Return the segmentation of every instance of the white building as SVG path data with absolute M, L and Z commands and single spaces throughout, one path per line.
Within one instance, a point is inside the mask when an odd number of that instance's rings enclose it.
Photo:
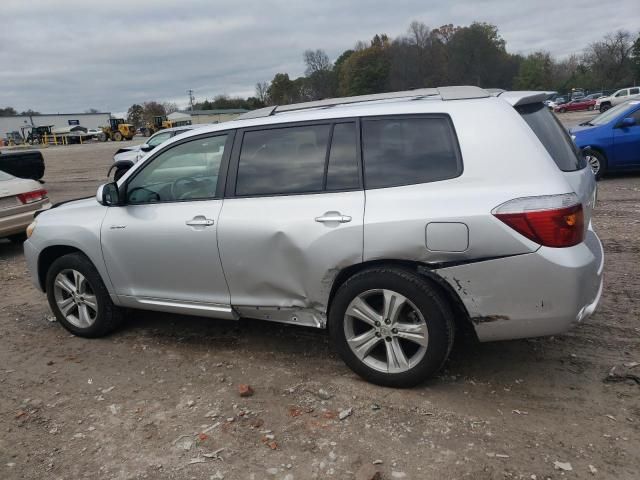
M 0 138 L 4 137 L 8 132 L 16 131 L 21 132 L 21 127 L 32 126 L 52 126 L 55 128 L 62 128 L 77 125 L 92 129 L 108 125 L 111 114 L 107 112 L 105 113 L 87 113 L 53 114 L 23 115 L 0 117 Z

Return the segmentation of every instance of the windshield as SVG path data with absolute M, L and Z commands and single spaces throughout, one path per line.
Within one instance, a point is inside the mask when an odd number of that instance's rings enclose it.
M 150 140 L 146 143 L 149 145 L 154 147 L 162 143 L 171 137 L 171 132 L 164 132 L 159 134 L 158 134 L 149 139 Z
M 604 112 L 593 119 L 589 123 L 592 125 L 603 125 L 610 122 L 612 120 L 618 115 L 632 105 L 639 102 L 625 102 L 614 107 Z

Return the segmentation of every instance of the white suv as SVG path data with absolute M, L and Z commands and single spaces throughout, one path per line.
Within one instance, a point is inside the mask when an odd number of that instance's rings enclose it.
M 611 95 L 600 98 L 596 100 L 595 109 L 598 109 L 601 113 L 617 105 L 640 96 L 640 87 L 630 87 L 628 88 L 624 88 L 617 91 Z
M 122 319 L 122 307 L 173 312 L 234 320 L 243 317 L 328 329 L 336 349 L 351 369 L 372 382 L 394 386 L 412 386 L 438 371 L 448 356 L 457 329 L 468 329 L 484 341 L 557 334 L 588 318 L 596 308 L 602 288 L 603 250 L 590 222 L 595 193 L 594 175 L 564 129 L 542 103 L 548 94 L 537 92 L 490 92 L 474 87 L 447 87 L 272 107 L 248 113 L 241 119 L 192 131 L 164 142 L 116 181 L 99 188 L 97 197 L 63 204 L 37 216 L 24 250 L 34 283 L 47 294 L 51 308 L 63 326 L 79 336 L 96 337 L 112 331 Z

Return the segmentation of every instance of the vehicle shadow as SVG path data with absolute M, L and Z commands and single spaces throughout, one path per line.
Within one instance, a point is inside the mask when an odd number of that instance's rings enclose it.
M 23 255 L 23 245 L 11 242 L 6 239 L 0 239 L 0 260 L 12 260 L 17 258 Z
M 231 360 L 249 351 L 258 358 L 276 351 L 283 361 L 292 361 L 319 366 L 327 373 L 344 374 L 346 369 L 332 347 L 326 330 L 317 329 L 243 318 L 238 321 L 230 321 L 135 310 L 131 310 L 128 314 L 126 323 L 117 335 L 130 336 L 180 350 L 182 354 L 199 353 L 213 348 Z M 449 360 L 436 378 L 425 383 L 423 387 L 446 383 L 451 376 L 472 378 L 480 382 L 493 382 L 498 374 L 502 378 L 518 378 L 528 376 L 528 372 L 535 372 L 534 364 L 539 366 L 542 352 L 553 346 L 556 339 L 517 340 L 487 343 L 480 343 L 472 338 L 460 335 L 454 344 Z

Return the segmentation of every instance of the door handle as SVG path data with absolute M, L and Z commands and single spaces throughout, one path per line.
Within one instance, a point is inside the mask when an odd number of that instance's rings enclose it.
M 315 218 L 315 221 L 321 223 L 327 223 L 331 222 L 346 223 L 350 222 L 353 218 L 351 216 L 343 215 L 338 212 L 327 212 L 323 215 Z
M 205 218 L 204 216 L 197 216 L 192 219 L 185 222 L 186 225 L 188 226 L 205 227 L 209 226 L 214 225 L 214 220 Z

